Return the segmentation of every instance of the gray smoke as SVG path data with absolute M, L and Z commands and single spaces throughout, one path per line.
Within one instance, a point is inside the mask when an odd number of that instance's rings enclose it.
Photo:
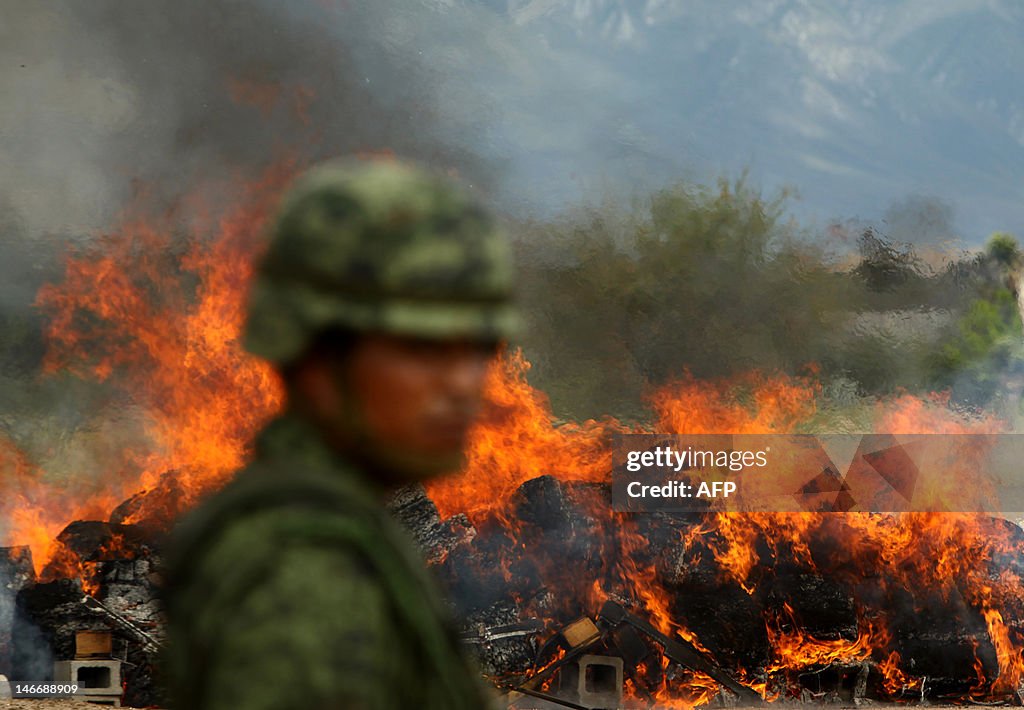
M 501 159 L 482 157 L 495 111 L 485 93 L 460 82 L 460 72 L 478 62 L 494 66 L 502 60 L 474 55 L 488 52 L 487 28 L 497 17 L 484 9 L 458 11 L 425 3 L 319 1 L 291 3 L 190 0 L 140 3 L 0 0 L 0 245 L 0 430 L 56 476 L 102 464 L 95 444 L 121 425 L 107 426 L 94 416 L 105 406 L 115 412 L 125 406 L 85 383 L 36 376 L 45 345 L 40 334 L 42 322 L 32 303 L 41 284 L 60 279 L 62 259 L 69 249 L 84 246 L 115 226 L 125 207 L 142 202 L 156 214 L 188 195 L 202 193 L 214 204 L 233 204 L 232 187 L 285 157 L 304 163 L 339 154 L 387 151 L 453 172 L 485 193 L 493 192 L 501 174 Z M 63 473 L 54 473 L 52 459 L 60 459 Z
M 133 3 L 6 2 L 0 48 L 0 94 L 4 108 L 0 116 L 7 157 L 0 179 L 0 189 L 32 232 L 64 232 L 106 227 L 131 195 L 135 181 L 172 197 L 186 186 L 264 166 L 279 152 L 307 159 L 355 151 L 384 149 L 462 172 L 473 181 L 486 181 L 489 171 L 469 150 L 478 139 L 487 107 L 475 107 L 472 94 L 455 111 L 439 105 L 438 69 L 424 64 L 402 33 L 415 23 L 441 20 L 429 7 L 411 5 L 406 12 L 388 12 L 387 3 L 242 3 L 225 0 Z
M 899 144 L 908 155 L 931 155 L 898 132 L 917 114 L 959 117 L 961 112 L 933 110 L 946 90 L 918 75 L 915 48 L 932 46 L 932 34 L 922 35 L 908 58 L 871 43 L 879 36 L 872 13 L 834 12 L 796 2 L 737 4 L 609 0 L 152 0 L 141 4 L 112 0 L 0 0 L 0 285 L 0 425 L 34 460 L 59 459 L 66 475 L 98 466 L 137 414 L 89 383 L 35 378 L 44 345 L 32 299 L 42 283 L 60 278 L 60 256 L 117 224 L 118 214 L 142 196 L 156 211 L 198 191 L 217 203 L 232 204 L 230 185 L 286 156 L 305 161 L 351 152 L 388 150 L 457 173 L 517 219 L 538 211 L 545 219 L 583 194 L 628 197 L 631 191 L 736 168 L 757 156 L 768 184 L 793 181 L 824 209 L 873 204 L 867 218 L 912 187 L 926 195 L 891 203 L 885 231 L 896 240 L 924 244 L 948 239 L 967 208 L 931 177 L 975 174 L 960 168 L 962 155 L 926 168 L 885 146 Z M 949 7 L 919 21 L 898 21 L 896 38 L 940 30 L 959 16 Z M 559 263 L 566 248 L 543 235 L 530 243 L 532 261 Z M 1002 196 L 1014 173 L 978 168 L 988 176 L 977 190 Z M 1013 68 L 1018 44 L 1007 39 L 983 55 Z M 975 135 L 977 117 L 943 125 L 942 135 Z M 918 172 L 893 172 L 881 158 L 891 154 Z M 831 106 L 857 117 L 858 130 L 824 110 Z M 986 201 L 960 187 L 954 191 L 982 212 Z M 972 50 L 942 47 L 958 62 L 973 58 Z M 773 171 L 763 167 L 806 164 L 812 172 Z M 1010 148 L 964 153 L 1013 157 Z M 1003 22 L 1010 39 L 1020 13 Z M 921 106 L 906 84 L 931 98 Z M 105 407 L 112 413 L 101 424 L 94 414 Z M 995 87 L 1015 86 L 1012 73 Z
M 143 202 L 156 214 L 188 194 L 204 194 L 214 203 L 232 204 L 234 178 L 254 176 L 283 156 L 309 162 L 325 156 L 383 150 L 453 172 L 517 217 L 573 187 L 576 177 L 564 167 L 579 158 L 583 174 L 597 177 L 613 163 L 615 175 L 627 180 L 650 171 L 638 163 L 644 146 L 617 139 L 632 108 L 622 70 L 571 45 L 555 44 L 496 3 L 380 0 L 303 0 L 296 2 L 213 0 L 156 1 L 147 3 L 0 0 L 0 220 L 4 257 L 0 264 L 0 412 L 11 412 L 33 402 L 38 413 L 55 411 L 54 401 L 28 386 L 43 349 L 33 299 L 40 285 L 60 278 L 60 262 L 69 247 L 83 245 L 115 226 L 124 208 Z M 515 162 L 515 179 L 506 179 Z

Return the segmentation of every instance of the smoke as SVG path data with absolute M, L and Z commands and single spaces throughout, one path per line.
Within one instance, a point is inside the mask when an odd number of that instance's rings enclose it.
M 20 607 L 16 606 L 13 611 L 12 636 L 15 642 L 11 662 L 11 677 L 15 679 L 43 679 L 52 678 L 55 660 L 50 641 L 40 627 L 36 625 Z
M 657 116 L 677 116 L 684 107 L 665 101 L 664 84 L 636 80 L 638 72 L 662 44 L 624 41 L 624 26 L 639 27 L 640 15 L 618 2 L 593 3 L 581 38 L 568 3 L 365 0 L 237 1 L 163 0 L 126 6 L 113 0 L 76 2 L 0 0 L 0 131 L 6 156 L 0 167 L 0 235 L 5 251 L 0 271 L 0 427 L 49 472 L 57 458 L 65 475 L 95 468 L 132 434 L 112 435 L 139 427 L 137 412 L 99 387 L 64 377 L 36 378 L 44 346 L 34 300 L 40 285 L 60 279 L 60 261 L 69 246 L 83 246 L 116 225 L 122 209 L 142 201 L 155 213 L 179 205 L 183 195 L 202 193 L 212 205 L 235 203 L 234 185 L 283 158 L 303 163 L 342 153 L 390 151 L 457 174 L 515 217 L 564 201 L 611 173 L 604 188 L 650 184 L 683 173 L 674 146 L 701 143 L 671 120 L 671 142 L 657 138 Z M 754 288 L 746 270 L 733 270 L 724 248 L 682 281 L 670 270 L 660 279 L 637 273 L 629 261 L 633 233 L 647 217 L 605 215 L 546 226 L 525 239 L 533 261 L 555 274 L 575 263 L 594 273 L 574 273 L 578 293 L 531 292 L 537 383 L 573 392 L 595 389 L 587 414 L 613 413 L 625 401 L 637 410 L 643 386 L 686 368 L 708 377 L 758 365 L 791 369 L 835 357 L 835 331 L 850 330 L 835 301 L 835 281 L 826 262 L 794 251 L 789 262 L 770 258 Z M 886 231 L 897 241 L 928 245 L 951 234 L 952 208 L 932 198 L 909 198 L 889 209 Z M 874 340 L 856 336 L 850 360 L 878 362 L 871 372 L 839 362 L 834 370 L 857 370 L 856 382 L 905 380 L 900 342 L 888 337 L 888 327 Z M 585 294 L 615 291 L 629 298 L 609 299 L 608 312 L 592 308 Z M 605 257 L 615 260 L 616 287 L 596 265 Z M 573 353 L 562 353 L 566 331 L 578 335 Z M 700 262 L 682 245 L 674 263 Z M 699 106 L 698 82 L 683 93 Z M 602 381 L 594 372 L 613 373 L 619 384 Z M 721 244 L 721 235 L 708 231 L 707 242 Z M 708 319 L 695 303 L 721 315 Z M 708 109 L 708 116 L 741 114 Z
M 24 615 L 17 602 L 18 593 L 28 584 L 34 581 L 31 555 L 27 548 L 0 548 L 0 672 L 11 677 L 12 665 L 22 659 L 40 658 L 45 662 L 45 656 L 49 653 L 48 646 L 38 635 L 38 629 L 25 638 L 19 632 L 32 625 L 27 623 Z M 13 678 L 41 678 L 49 676 L 24 675 Z M 6 688 L 0 688 L 1 693 Z
M 954 209 L 949 203 L 933 196 L 917 195 L 910 195 L 893 203 L 887 210 L 884 219 L 889 236 L 893 241 L 922 244 L 939 244 L 954 240 L 956 235 L 954 224 Z
M 402 155 L 461 171 L 473 182 L 487 182 L 489 170 L 468 150 L 478 138 L 483 111 L 473 111 L 471 95 L 457 113 L 439 107 L 436 70 L 414 61 L 415 49 L 401 44 L 400 28 L 428 10 L 422 7 L 388 17 L 382 3 L 311 4 L 289 9 L 284 4 L 186 1 L 148 3 L 128 9 L 118 2 L 17 4 L 5 11 L 4 66 L 0 87 L 6 99 L 0 125 L 12 149 L 0 178 L 0 194 L 7 195 L 32 232 L 63 232 L 107 226 L 138 181 L 171 196 L 187 186 L 265 165 L 278 151 L 309 159 L 353 151 L 389 149 Z
M 61 279 L 61 262 L 69 248 L 88 246 L 100 234 L 116 228 L 123 210 L 143 204 L 154 216 L 175 209 L 181 222 L 181 197 L 200 193 L 212 207 L 237 203 L 236 186 L 283 158 L 301 164 L 340 154 L 388 151 L 453 173 L 516 217 L 574 188 L 570 165 L 597 179 L 609 164 L 624 181 L 649 173 L 644 143 L 628 137 L 631 106 L 624 71 L 570 43 L 553 43 L 494 3 L 408 2 L 389 0 L 307 0 L 301 3 L 165 0 L 130 7 L 113 0 L 80 3 L 45 0 L 35 3 L 0 0 L 0 131 L 6 156 L 0 167 L 0 236 L 5 248 L 0 275 L 0 410 L 10 413 L 1 428 L 34 458 L 54 449 L 50 433 L 77 429 L 101 405 L 124 408 L 84 384 L 35 378 L 45 346 L 34 301 L 41 285 Z M 20 430 L 41 417 L 52 423 L 46 436 Z M 91 462 L 95 457 L 63 451 L 57 456 Z M 65 389 L 77 387 L 73 401 Z
M 0 131 L 6 156 L 0 167 L 0 240 L 5 248 L 0 273 L 0 429 L 35 460 L 58 458 L 66 475 L 98 464 L 97 441 L 124 426 L 94 415 L 104 409 L 124 410 L 103 388 L 64 378 L 37 378 L 45 345 L 34 300 L 41 285 L 61 279 L 61 262 L 69 249 L 89 246 L 101 233 L 116 228 L 120 214 L 131 205 L 159 214 L 180 205 L 183 196 L 201 194 L 215 207 L 236 202 L 236 186 L 283 159 L 302 164 L 333 155 L 386 151 L 455 173 L 485 193 L 493 191 L 501 173 L 501 160 L 483 157 L 487 128 L 495 113 L 486 94 L 458 81 L 458 73 L 476 61 L 497 62 L 474 55 L 487 51 L 484 28 L 496 18 L 485 10 L 458 12 L 421 3 L 374 2 L 240 3 L 227 0 L 144 3 L 128 8 L 116 1 L 20 3 L 4 0 L 0 28 Z M 458 51 L 453 48 L 456 34 L 466 33 L 476 39 Z

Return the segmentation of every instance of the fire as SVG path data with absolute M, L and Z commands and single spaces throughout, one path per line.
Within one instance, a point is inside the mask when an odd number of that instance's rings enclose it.
M 894 697 L 899 697 L 906 692 L 918 690 L 922 687 L 923 683 L 921 679 L 910 678 L 900 670 L 901 655 L 894 649 L 878 666 L 884 678 L 884 687 L 889 694 Z M 980 675 L 983 681 L 983 674 Z
M 270 367 L 243 352 L 237 341 L 244 318 L 244 298 L 254 253 L 267 216 L 268 197 L 277 192 L 290 170 L 277 169 L 247 188 L 242 207 L 231 210 L 211 224 L 198 224 L 186 250 L 176 265 L 163 263 L 157 256 L 175 248 L 170 228 L 157 229 L 142 222 L 128 222 L 120 232 L 105 240 L 102 255 L 69 260 L 63 283 L 40 291 L 38 303 L 50 316 L 48 370 L 82 369 L 82 363 L 90 363 L 92 374 L 101 379 L 119 375 L 123 388 L 144 401 L 152 419 L 148 429 L 154 441 L 153 449 L 130 462 L 141 468 L 140 487 L 152 487 L 163 472 L 176 470 L 187 489 L 197 491 L 223 483 L 245 460 L 248 442 L 256 431 L 280 406 L 282 394 Z
M 609 597 L 627 603 L 665 635 L 677 634 L 705 651 L 709 645 L 684 620 L 685 603 L 666 573 L 713 569 L 718 584 L 739 588 L 741 597 L 759 600 L 783 563 L 853 590 L 857 616 L 855 638 L 816 638 L 803 628 L 800 609 L 785 602 L 760 618 L 772 655 L 762 668 L 733 667 L 738 678 L 767 696 L 775 674 L 785 683 L 802 671 L 835 663 L 872 662 L 890 697 L 923 686 L 902 664 L 898 632 L 873 604 L 900 599 L 918 605 L 922 589 L 961 603 L 984 624 L 999 672 L 987 673 L 977 650 L 978 696 L 1015 691 L 1024 675 L 1021 631 L 1005 620 L 1024 609 L 1024 588 L 1014 566 L 994 575 L 997 561 L 1019 554 L 1020 545 L 1006 525 L 980 516 L 929 513 L 897 516 L 861 514 L 718 514 L 661 531 L 672 538 L 679 559 L 660 558 L 651 542 L 651 518 L 611 513 L 607 497 L 612 435 L 619 433 L 791 433 L 805 427 L 817 415 L 823 389 L 814 378 L 752 373 L 728 380 L 702 381 L 688 376 L 652 392 L 650 427 L 632 427 L 612 419 L 556 424 L 545 396 L 528 384 L 529 361 L 516 349 L 501 356 L 488 376 L 485 413 L 473 432 L 464 472 L 429 484 L 428 493 L 444 517 L 465 513 L 479 530 L 506 530 L 493 572 L 506 580 L 529 573 L 538 593 L 520 600 L 528 612 L 557 623 L 595 612 Z M 297 166 L 287 161 L 244 188 L 235 206 L 220 212 L 198 201 L 187 205 L 188 233 L 182 240 L 180 214 L 156 221 L 132 216 L 91 250 L 70 256 L 62 282 L 42 289 L 37 302 L 49 318 L 47 370 L 111 382 L 146 413 L 146 440 L 72 490 L 54 484 L 9 442 L 0 441 L 0 476 L 8 495 L 2 503 L 9 543 L 30 545 L 37 571 L 79 577 L 92 590 L 94 569 L 57 543 L 57 535 L 71 520 L 106 520 L 127 495 L 136 494 L 123 522 L 168 520 L 223 483 L 246 462 L 252 437 L 282 405 L 282 390 L 269 366 L 244 354 L 238 342 L 251 266 L 273 198 Z M 903 396 L 877 404 L 873 430 L 888 433 L 996 433 L 1004 429 L 998 420 L 955 413 L 946 399 Z M 635 697 L 651 696 L 663 707 L 689 707 L 709 701 L 719 690 L 715 682 L 662 661 L 645 670 L 646 689 L 629 682 Z M 540 523 L 521 520 L 516 508 L 526 484 L 544 476 L 537 489 L 574 515 L 556 537 Z M 259 87 L 238 86 L 239 100 L 260 103 L 275 98 Z M 950 487 L 969 474 L 967 457 L 951 466 Z M 870 599 L 859 585 L 867 578 L 875 585 Z M 123 553 L 111 546 L 100 558 L 110 560 Z
M 689 710 L 696 706 L 707 704 L 715 698 L 719 690 L 718 684 L 711 678 L 701 673 L 689 672 L 678 678 L 670 677 L 671 670 L 668 658 L 663 658 L 656 672 L 662 679 L 661 688 L 650 696 L 659 710 Z M 627 689 L 633 697 L 642 698 L 645 693 L 635 684 L 627 684 Z
M 72 520 L 105 520 L 126 495 L 155 488 L 169 471 L 184 494 L 169 515 L 157 509 L 167 501 L 145 499 L 133 520 L 177 515 L 207 491 L 222 485 L 246 460 L 251 438 L 281 406 L 282 391 L 270 367 L 243 352 L 237 342 L 244 315 L 244 296 L 268 211 L 285 180 L 295 171 L 295 164 L 286 161 L 243 189 L 237 205 L 218 214 L 197 199 L 186 207 L 193 220 L 186 240 L 177 233 L 181 220 L 171 213 L 163 222 L 127 216 L 119 230 L 100 239 L 96 247 L 69 257 L 62 282 L 42 288 L 36 302 L 49 318 L 46 334 L 49 346 L 45 367 L 48 372 L 69 371 L 81 377 L 112 381 L 149 415 L 145 427 L 149 440 L 84 481 L 73 492 L 46 483 L 43 472 L 26 473 L 24 461 L 14 468 L 21 493 L 6 518 L 12 521 L 5 537 L 31 546 L 37 572 L 43 570 L 55 550 L 55 535 Z
M 1015 550 L 1006 528 L 982 516 L 929 513 L 897 516 L 870 514 L 716 514 L 683 534 L 680 541 L 686 553 L 712 555 L 721 577 L 741 586 L 747 594 L 754 595 L 776 559 L 786 559 L 822 576 L 847 582 L 853 588 L 859 578 L 879 578 L 889 598 L 926 587 L 945 597 L 961 593 L 968 605 L 983 612 L 998 659 L 999 675 L 982 679 L 991 695 L 1009 692 L 1021 680 L 1021 637 L 1004 623 L 993 605 L 1006 604 L 1023 609 L 1020 579 L 1008 571 L 994 588 L 989 582 L 984 564 Z M 495 369 L 487 393 L 496 410 L 476 433 L 467 468 L 460 478 L 431 484 L 428 491 L 444 514 L 467 511 L 477 523 L 492 515 L 507 522 L 516 519 L 507 502 L 519 484 L 542 474 L 554 474 L 563 482 L 607 481 L 610 451 L 609 435 L 629 429 L 614 420 L 556 427 L 544 399 L 525 382 L 527 364 L 517 353 Z M 650 430 L 695 433 L 780 433 L 793 431 L 813 416 L 820 389 L 812 379 L 750 374 L 735 380 L 717 382 L 681 381 L 655 392 L 651 399 L 659 418 Z M 677 633 L 699 645 L 699 639 L 679 622 L 673 599 L 652 559 L 645 559 L 648 540 L 639 530 L 639 521 L 590 508 L 590 514 L 601 522 L 601 584 L 575 583 L 568 573 L 549 570 L 561 595 L 578 600 L 617 595 L 633 600 L 663 633 Z M 887 692 L 894 696 L 921 687 L 922 680 L 903 672 L 887 619 L 861 617 L 856 639 L 817 639 L 802 631 L 794 610 L 785 604 L 782 617 L 764 619 L 774 654 L 766 673 L 792 673 L 835 663 L 850 664 L 873 660 Z M 926 433 L 994 434 L 1005 426 L 994 418 L 970 417 L 951 410 L 943 397 L 918 398 L 901 396 L 877 405 L 874 430 L 897 434 Z M 963 460 L 950 462 L 951 478 L 970 481 L 971 452 L 965 452 Z M 664 685 L 657 698 L 681 697 L 681 688 Z
M 613 433 L 631 431 L 613 419 L 555 426 L 546 397 L 527 383 L 526 375 L 531 366 L 520 351 L 515 351 L 492 367 L 486 383 L 486 411 L 472 433 L 464 472 L 458 476 L 437 480 L 429 484 L 428 493 L 443 516 L 464 512 L 472 518 L 478 513 L 491 511 L 496 501 L 505 501 L 523 482 L 546 474 L 555 474 L 563 481 L 598 482 L 606 480 L 611 467 L 611 452 L 606 438 Z
M 985 609 L 984 614 L 992 641 L 996 649 L 999 667 L 999 674 L 992 688 L 992 693 L 1011 693 L 1017 690 L 1021 685 L 1022 671 L 1024 671 L 1024 655 L 1021 648 L 1013 642 L 1010 636 L 1010 631 L 1004 622 L 1002 616 L 997 609 Z
M 115 496 L 101 493 L 88 500 L 79 500 L 76 491 L 54 485 L 47 481 L 45 473 L 33 466 L 27 457 L 8 440 L 0 438 L 0 482 L 5 493 L 0 504 L 0 514 L 7 525 L 6 531 L 7 544 L 28 546 L 36 573 L 40 573 L 59 547 L 57 536 L 72 518 L 67 511 L 76 511 L 80 518 L 105 517 L 112 506 L 119 502 Z
M 768 669 L 769 673 L 804 667 L 827 666 L 833 663 L 849 664 L 866 660 L 871 654 L 870 638 L 872 634 L 870 630 L 862 630 L 855 641 L 817 639 L 800 630 L 794 610 L 788 603 L 784 603 L 782 617 L 769 627 L 769 635 L 771 639 L 775 657 L 773 663 Z
M 792 379 L 780 375 L 770 376 L 757 372 L 752 372 L 734 379 L 714 381 L 700 381 L 689 377 L 656 390 L 651 397 L 652 406 L 657 416 L 656 431 L 669 433 L 708 434 L 720 433 L 739 434 L 788 433 L 815 414 L 816 406 L 815 398 L 820 388 L 817 383 L 807 379 Z

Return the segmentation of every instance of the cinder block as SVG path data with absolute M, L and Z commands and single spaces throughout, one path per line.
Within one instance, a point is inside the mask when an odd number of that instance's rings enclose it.
M 621 706 L 623 691 L 623 662 L 621 658 L 588 654 L 581 656 L 573 662 L 567 664 L 559 670 L 557 695 L 565 699 L 575 701 L 588 707 L 616 708 Z
M 74 684 L 78 686 L 76 695 L 90 702 L 120 707 L 121 685 L 121 660 L 83 660 L 57 661 L 54 665 L 54 682 Z
M 621 706 L 624 679 L 622 659 L 617 657 L 590 655 L 582 655 L 578 661 L 579 670 L 578 681 L 578 695 L 580 703 L 591 707 L 616 708 Z

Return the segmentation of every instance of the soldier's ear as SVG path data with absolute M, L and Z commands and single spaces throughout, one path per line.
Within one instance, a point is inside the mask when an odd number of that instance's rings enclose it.
M 290 408 L 298 412 L 322 421 L 335 419 L 345 406 L 343 401 L 344 395 L 339 379 L 341 364 L 332 360 L 323 353 L 314 350 L 308 353 L 292 364 L 284 374 Z

